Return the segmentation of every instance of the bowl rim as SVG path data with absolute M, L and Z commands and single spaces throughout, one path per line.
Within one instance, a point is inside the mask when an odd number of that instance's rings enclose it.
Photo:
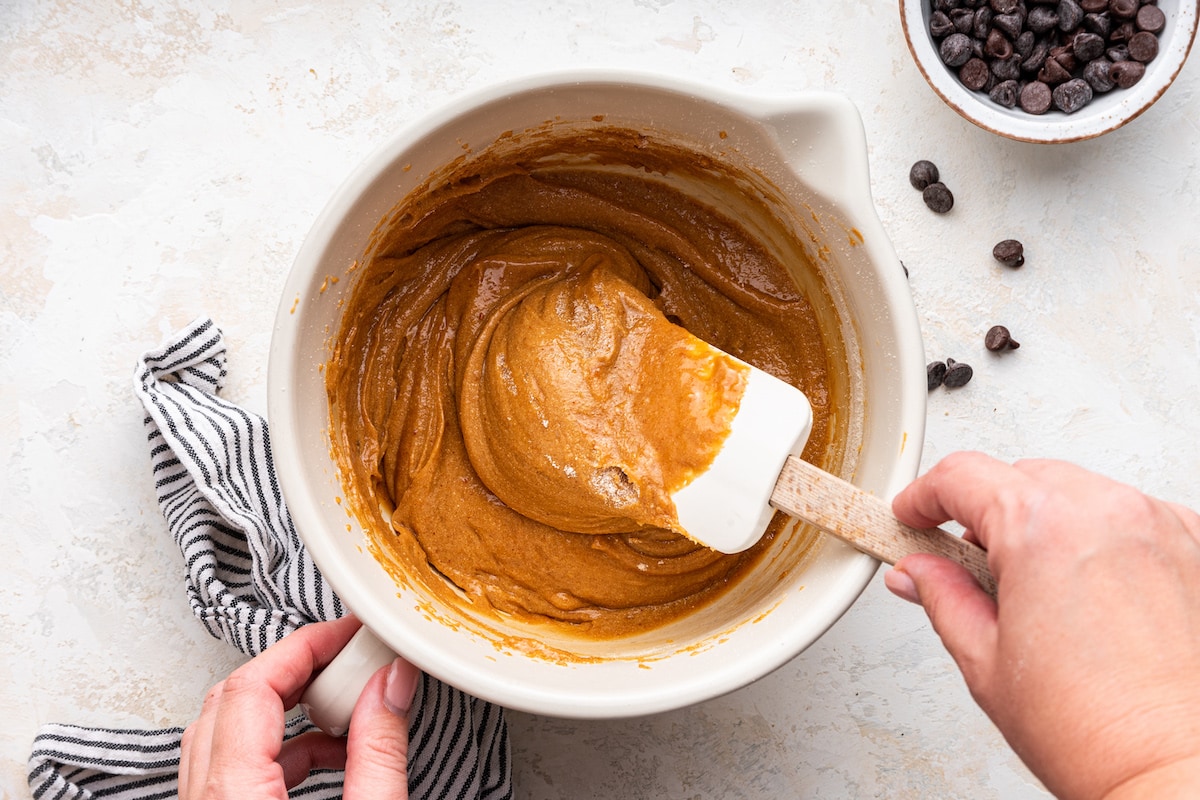
M 1045 115 L 1032 115 L 991 104 L 986 95 L 968 90 L 942 62 L 934 47 L 927 23 L 930 0 L 898 0 L 902 30 L 911 57 L 926 83 L 943 102 L 965 119 L 983 130 L 1017 141 L 1041 144 L 1062 144 L 1092 139 L 1123 127 L 1142 115 L 1170 88 L 1185 64 L 1196 37 L 1199 0 L 1179 0 L 1174 24 L 1168 21 L 1171 37 L 1168 46 L 1162 49 L 1141 81 L 1133 87 L 1123 90 L 1115 107 L 1109 111 L 1085 113 L 1086 107 L 1072 116 L 1052 109 Z
M 299 493 L 293 513 L 299 534 L 326 578 L 354 613 L 385 642 L 403 641 L 403 633 L 394 622 L 395 603 L 359 589 L 346 574 L 342 554 L 334 551 L 330 535 L 305 536 L 306 525 L 318 517 L 315 498 L 303 496 L 307 485 L 294 462 L 304 456 L 292 435 L 296 427 L 291 382 L 306 361 L 294 351 L 299 329 L 294 313 L 296 301 L 319 268 L 332 239 L 345 223 L 344 216 L 384 170 L 407 152 L 411 144 L 438 131 L 458 116 L 521 93 L 566 87 L 616 85 L 638 90 L 658 90 L 678 94 L 699 103 L 716 104 L 757 122 L 807 102 L 825 103 L 848 139 L 861 145 L 863 200 L 868 210 L 854 218 L 870 246 L 879 250 L 870 260 L 891 259 L 900 264 L 875 209 L 865 169 L 868 157 L 860 115 L 848 100 L 833 92 L 806 91 L 775 95 L 744 95 L 701 83 L 632 70 L 578 69 L 528 75 L 460 95 L 401 128 L 358 164 L 326 204 L 300 248 L 281 294 L 270 350 L 268 370 L 268 415 L 272 425 L 272 445 L 285 499 Z M 845 547 L 830 594 L 821 598 L 822 611 L 813 620 L 793 626 L 809 633 L 775 643 L 739 664 L 716 664 L 713 673 L 670 690 L 632 686 L 620 694 L 588 698 L 561 696 L 548 686 L 517 686 L 459 664 L 448 664 L 416 652 L 404 652 L 418 667 L 478 697 L 518 710 L 574 718 L 611 718 L 635 716 L 680 708 L 739 689 L 784 665 L 823 635 L 856 601 L 875 573 L 879 562 L 836 541 L 816 546 Z M 918 369 L 900 372 L 898 388 L 904 437 L 885 493 L 894 493 L 917 474 L 923 446 L 926 400 Z M 878 270 L 875 274 L 902 336 L 897 346 L 908 360 L 923 361 L 924 353 L 916 311 L 902 270 Z

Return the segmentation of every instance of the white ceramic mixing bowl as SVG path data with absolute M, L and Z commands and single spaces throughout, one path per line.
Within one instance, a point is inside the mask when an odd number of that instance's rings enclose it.
M 581 72 L 529 78 L 465 97 L 403 130 L 361 165 L 332 198 L 305 241 L 284 289 L 275 325 L 269 369 L 269 415 L 275 460 L 284 493 L 300 535 L 326 578 L 376 637 L 428 673 L 475 696 L 523 711 L 574 718 L 628 717 L 682 707 L 740 688 L 781 666 L 822 635 L 855 601 L 874 573 L 878 562 L 831 538 L 818 541 L 801 560 L 794 557 L 795 535 L 781 537 L 748 577 L 712 604 L 665 628 L 625 640 L 582 645 L 583 659 L 555 659 L 539 656 L 468 624 L 447 624 L 455 612 L 430 614 L 428 600 L 396 584 L 367 551 L 364 533 L 339 501 L 344 495 L 331 453 L 329 412 L 322 369 L 339 326 L 341 302 L 354 287 L 349 268 L 362 257 L 371 233 L 405 195 L 436 170 L 470 150 L 480 150 L 507 132 L 529 130 L 547 122 L 612 125 L 650 130 L 737 157 L 787 201 L 796 237 L 824 274 L 842 315 L 853 384 L 851 411 L 855 441 L 850 444 L 845 477 L 879 496 L 890 497 L 916 475 L 923 436 L 926 395 L 922 341 L 905 274 L 880 224 L 870 195 L 866 146 L 861 120 L 849 100 L 827 93 L 758 98 L 644 74 Z M 554 640 L 554 648 L 571 648 L 570 642 Z

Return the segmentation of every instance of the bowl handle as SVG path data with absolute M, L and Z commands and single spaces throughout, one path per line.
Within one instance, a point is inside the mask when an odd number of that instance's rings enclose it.
M 870 214 L 875 214 L 870 192 L 867 143 L 861 115 L 851 100 L 837 93 L 822 93 L 816 95 L 795 99 L 759 115 L 759 119 L 775 139 L 786 165 L 811 188 L 837 205 L 862 210 L 864 202 Z
M 333 736 L 342 736 L 348 731 L 352 712 L 358 698 L 370 678 L 380 669 L 392 663 L 398 656 L 365 626 L 358 630 L 348 643 L 308 686 L 301 698 L 300 705 L 312 722 L 323 731 Z

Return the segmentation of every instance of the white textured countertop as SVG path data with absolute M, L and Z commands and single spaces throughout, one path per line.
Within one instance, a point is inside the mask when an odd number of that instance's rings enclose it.
M 1094 141 L 1053 148 L 1005 141 L 965 123 L 934 96 L 910 61 L 893 3 L 633 0 L 532 3 L 227 2 L 83 3 L 0 0 L 0 638 L 6 648 L 0 665 L 0 798 L 26 797 L 25 762 L 37 726 L 49 721 L 139 727 L 187 724 L 206 690 L 240 660 L 192 619 L 183 592 L 181 561 L 156 506 L 132 378 L 135 357 L 201 313 L 214 316 L 230 344 L 227 398 L 264 413 L 267 351 L 276 301 L 290 263 L 315 216 L 352 166 L 400 125 L 458 93 L 531 72 L 588 65 L 656 70 L 750 93 L 832 88 L 854 99 L 865 119 L 873 187 L 880 216 L 908 270 L 929 356 L 972 363 L 976 378 L 962 390 L 931 392 L 924 466 L 955 449 L 978 448 L 1010 460 L 1027 455 L 1066 457 L 1174 500 L 1200 505 L 1200 417 L 1195 411 L 1200 387 L 1200 68 L 1192 61 L 1160 103 L 1129 126 Z M 1032 798 L 1045 796 L 972 701 L 921 611 L 890 597 L 878 576 L 845 618 L 798 659 L 749 688 L 690 709 L 643 719 L 599 723 L 510 716 L 518 795 L 525 798 L 591 797 Z M 906 178 L 918 158 L 935 160 L 958 203 L 945 217 L 928 212 Z M 1029 261 L 1019 271 L 1002 268 L 989 255 L 996 240 L 1023 239 Z M 996 322 L 1007 325 L 1023 347 L 999 357 L 983 350 L 983 333 Z

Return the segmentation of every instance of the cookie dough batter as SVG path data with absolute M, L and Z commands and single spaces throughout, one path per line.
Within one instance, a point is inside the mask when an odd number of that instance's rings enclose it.
M 706 168 L 690 154 L 616 128 L 583 137 L 536 141 L 518 158 L 469 158 L 454 175 L 411 195 L 382 226 L 362 266 L 326 371 L 334 446 L 351 509 L 364 521 L 376 555 L 401 582 L 418 581 L 442 599 L 485 615 L 498 613 L 596 638 L 618 637 L 662 625 L 717 597 L 752 566 L 786 521 L 779 515 L 761 544 L 743 554 L 721 555 L 669 530 L 673 510 L 661 487 L 675 488 L 708 464 L 728 429 L 744 377 L 735 362 L 717 358 L 678 327 L 803 389 L 814 406 L 814 429 L 804 457 L 828 468 L 840 459 L 835 427 L 845 405 L 841 345 L 818 323 L 830 300 L 801 293 L 783 265 L 732 218 L 671 188 L 652 172 Z M 707 392 L 675 392 L 693 420 L 707 420 L 689 441 L 678 441 L 679 410 L 647 406 L 644 397 L 672 395 L 686 364 L 714 377 Z M 552 459 L 544 437 L 559 435 L 595 444 Z M 593 402 L 571 405 L 558 395 L 565 372 Z M 565 152 L 586 155 L 594 165 L 548 164 L 540 155 Z M 620 318 L 620 336 L 604 336 L 588 315 Z M 595 169 L 594 162 L 641 168 Z
M 605 534 L 660 528 L 681 532 L 671 495 L 709 466 L 727 435 L 745 389 L 748 368 L 667 321 L 647 295 L 652 287 L 629 254 L 596 238 L 584 263 L 517 288 L 491 312 L 471 348 L 459 394 L 459 417 L 470 462 L 483 484 L 509 507 L 528 518 L 567 532 Z

